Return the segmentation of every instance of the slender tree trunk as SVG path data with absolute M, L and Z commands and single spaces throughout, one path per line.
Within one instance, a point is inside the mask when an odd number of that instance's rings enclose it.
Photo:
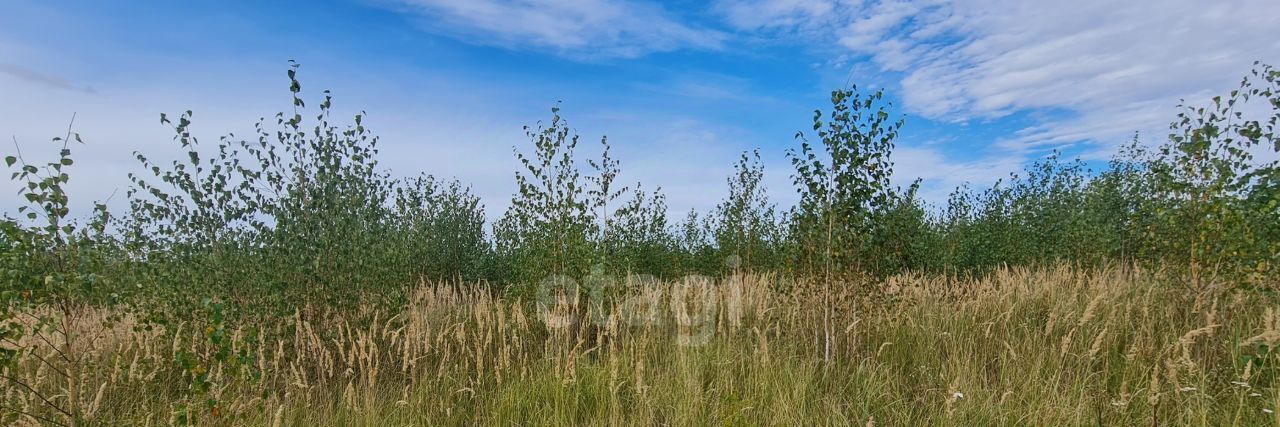
M 830 294 L 830 289 L 833 284 L 832 277 L 832 256 L 834 217 L 830 211 L 830 199 L 828 195 L 826 212 L 827 220 L 827 225 L 825 247 L 825 269 L 823 289 L 824 321 L 824 369 L 830 365 L 832 342 L 834 338 L 832 322 L 833 310 Z

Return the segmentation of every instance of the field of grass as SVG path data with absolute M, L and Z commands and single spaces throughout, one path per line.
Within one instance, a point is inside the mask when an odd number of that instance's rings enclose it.
M 591 424 L 666 425 L 817 424 L 898 425 L 1253 425 L 1279 423 L 1274 344 L 1280 340 L 1280 298 L 1232 286 L 1193 291 L 1174 275 L 1121 267 L 1007 268 L 981 278 L 905 275 L 841 285 L 828 319 L 815 286 L 770 276 L 693 277 L 668 283 L 623 282 L 600 298 L 531 300 L 495 295 L 483 287 L 438 283 L 421 283 L 403 308 L 362 307 L 344 312 L 301 309 L 290 318 L 227 325 L 216 308 L 179 323 L 144 329 L 129 312 L 79 307 L 48 308 L 56 315 L 21 314 L 16 318 L 56 318 L 30 354 L 3 374 L 33 388 L 5 387 L 0 400 L 17 426 L 59 423 L 156 425 L 185 420 L 216 425 Z M 78 421 L 61 412 L 83 414 Z

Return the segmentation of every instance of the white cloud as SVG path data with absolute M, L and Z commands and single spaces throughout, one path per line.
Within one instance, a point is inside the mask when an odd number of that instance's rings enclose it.
M 766 10 L 787 11 L 759 15 L 771 23 L 745 21 L 739 13 L 727 13 L 726 20 L 742 27 L 821 26 L 827 35 L 855 53 L 868 56 L 881 70 L 900 73 L 901 93 L 909 112 L 944 121 L 999 118 L 1015 112 L 1045 110 L 1065 111 L 1071 117 L 1051 119 L 1021 133 L 1015 142 L 1030 144 L 1063 144 L 1083 141 L 1116 142 L 1135 131 L 1160 131 L 1168 122 L 1180 97 L 1194 102 L 1232 88 L 1254 60 L 1280 61 L 1280 2 L 1269 0 L 1232 0 L 1209 2 L 1189 0 L 1119 2 L 1104 0 L 1065 2 L 1010 2 L 991 0 L 883 0 L 857 5 L 836 1 L 754 0 L 740 3 Z
M 472 0 L 464 1 L 442 0 L 391 0 L 395 8 L 419 18 L 423 29 L 453 37 L 469 43 L 515 48 L 533 48 L 548 49 L 564 55 L 576 57 L 635 57 L 654 52 L 670 51 L 688 48 L 713 49 L 721 46 L 725 35 L 717 31 L 694 27 L 679 21 L 659 5 L 625 0 Z
M 715 6 L 725 17 L 729 23 L 739 28 L 750 30 L 769 29 L 803 29 L 819 27 L 837 18 L 838 11 L 851 9 L 858 2 L 850 2 L 826 0 L 745 0 L 741 1 L 722 1 Z

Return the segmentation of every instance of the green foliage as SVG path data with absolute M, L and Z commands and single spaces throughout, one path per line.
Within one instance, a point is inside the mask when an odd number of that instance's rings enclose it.
M 1190 275 L 1192 286 L 1201 286 L 1205 276 L 1257 284 L 1274 275 L 1280 239 L 1275 154 L 1280 152 L 1275 130 L 1280 118 L 1280 72 L 1269 66 L 1261 65 L 1226 97 L 1213 97 L 1211 106 L 1185 106 L 1172 125 L 1169 140 L 1149 150 L 1136 137 L 1099 173 L 1088 172 L 1079 161 L 1065 163 L 1055 154 L 1027 168 L 1025 177 L 1017 175 L 977 194 L 963 187 L 953 193 L 937 225 L 944 236 L 934 265 L 961 270 L 984 270 L 1001 265 L 1037 264 L 1063 260 L 1093 264 L 1115 259 L 1155 263 L 1182 268 Z M 1258 162 L 1254 157 L 1268 151 L 1272 160 Z M 1251 98 L 1266 104 L 1244 107 Z
M 250 327 L 247 333 L 240 329 L 234 330 L 230 327 L 227 316 L 228 307 L 224 303 L 205 298 L 201 303 L 201 308 L 195 313 L 204 324 L 196 323 L 201 340 L 190 344 L 189 348 L 177 349 L 174 357 L 187 383 L 184 399 L 176 405 L 172 415 L 174 424 L 193 425 L 216 418 L 221 410 L 216 388 L 225 388 L 232 382 L 256 381 L 262 376 L 253 363 L 259 349 L 254 348 L 258 332 Z M 220 383 L 212 376 L 214 369 L 230 375 L 224 375 L 225 380 Z M 181 341 L 182 337 L 174 336 L 175 343 Z
M 712 214 L 714 223 L 712 232 L 715 245 L 719 250 L 719 257 L 745 270 L 776 270 L 782 267 L 779 243 L 784 238 L 776 212 L 776 206 L 770 201 L 763 182 L 764 170 L 759 151 L 755 150 L 749 155 L 745 151 L 734 166 L 734 174 L 727 178 L 728 196 L 716 206 Z
M 892 120 L 881 90 L 865 95 L 854 89 L 833 91 L 831 96 L 832 110 L 825 120 L 820 110 L 815 110 L 812 124 L 820 143 L 816 148 L 800 132 L 795 136 L 800 142 L 800 150 L 787 152 L 796 171 L 792 177 L 801 198 L 792 215 L 792 237 L 798 250 L 798 269 L 807 272 L 825 272 L 828 276 L 834 271 L 860 270 L 865 262 L 862 256 L 869 243 L 874 218 L 895 199 L 889 182 L 893 166 L 890 156 L 903 120 Z
M 893 192 L 886 205 L 874 211 L 870 222 L 871 226 L 868 233 L 867 248 L 861 256 L 865 259 L 865 269 L 872 274 L 883 276 L 916 270 L 926 270 L 936 268 L 940 265 L 934 258 L 943 246 L 942 236 L 931 222 L 925 205 L 918 197 L 920 181 L 916 181 L 904 191 L 900 190 Z
M 62 421 L 38 416 L 42 422 L 76 424 L 85 418 L 79 385 L 84 355 L 80 348 L 85 338 L 72 329 L 78 318 L 89 304 L 109 305 L 115 302 L 115 295 L 102 286 L 102 275 L 113 271 L 107 262 L 118 254 L 110 250 L 111 239 L 104 232 L 109 217 L 104 204 L 95 204 L 92 220 L 84 227 L 68 219 L 71 204 L 65 188 L 70 181 L 69 169 L 74 163 L 69 145 L 72 140 L 82 144 L 80 136 L 69 128 L 66 137 L 54 138 L 53 142 L 61 145 L 57 159 L 40 166 L 27 162 L 14 142 L 16 154 L 5 157 L 6 166 L 16 169 L 11 175 L 12 180 L 25 183 L 19 192 L 26 204 L 17 209 L 25 217 L 17 219 L 6 216 L 0 223 L 0 270 L 3 275 L 3 284 L 0 288 L 0 383 L 8 388 L 32 390 L 32 385 L 12 374 L 22 360 L 31 358 L 37 342 L 58 348 L 60 359 L 36 358 L 44 369 L 68 385 L 61 392 L 62 398 L 34 391 L 40 406 L 57 414 Z M 108 323 L 117 320 L 115 316 L 105 319 Z
M 637 183 L 630 199 L 625 201 L 606 221 L 606 229 L 608 233 L 602 243 L 603 258 L 612 271 L 622 273 L 639 273 L 670 277 L 682 272 L 672 267 L 673 255 L 671 247 L 673 243 L 667 222 L 667 208 L 664 196 L 659 189 L 652 192 L 644 192 Z
M 82 143 L 79 134 L 69 131 L 66 137 L 54 138 L 53 142 L 61 145 L 57 159 L 40 166 L 28 163 L 20 153 L 5 158 L 7 166 L 14 169 L 10 179 L 23 183 L 19 194 L 26 204 L 16 210 L 23 218 L 5 217 L 0 223 L 0 255 L 3 259 L 5 285 L 1 299 L 8 302 L 20 300 L 42 302 L 66 300 L 73 295 L 101 297 L 96 288 L 99 273 L 103 269 L 101 251 L 108 238 L 105 234 L 105 227 L 110 218 L 103 203 L 95 204 L 94 214 L 88 224 L 83 227 L 68 218 L 70 203 L 65 187 L 70 181 L 69 168 L 74 164 L 69 146 L 71 140 Z
M 1158 191 L 1156 195 L 1166 208 L 1154 212 L 1163 222 L 1161 231 L 1168 241 L 1167 255 L 1183 254 L 1193 278 L 1198 278 L 1204 269 L 1245 269 L 1272 272 L 1278 246 L 1275 222 L 1280 221 L 1276 184 L 1277 160 L 1261 164 L 1253 160 L 1256 152 L 1268 150 L 1280 153 L 1280 140 L 1275 132 L 1280 117 L 1280 71 L 1266 65 L 1260 65 L 1226 98 L 1214 96 L 1212 106 L 1185 106 L 1172 126 L 1169 142 L 1161 147 L 1151 167 Z M 1251 98 L 1258 98 L 1272 108 L 1260 117 L 1245 112 L 1245 103 Z
M 513 197 L 511 206 L 494 226 L 495 245 L 501 265 L 500 279 L 513 283 L 529 284 L 553 275 L 582 278 L 596 266 L 612 272 L 643 272 L 647 274 L 663 274 L 671 271 L 671 237 L 667 226 L 665 197 L 659 191 L 645 192 L 638 183 L 634 188 L 615 186 L 620 163 L 610 155 L 610 144 L 602 137 L 600 158 L 585 161 L 591 173 L 584 174 L 576 157 L 579 137 L 561 116 L 559 106 L 552 108 L 552 121 L 525 130 L 533 146 L 533 154 L 527 155 L 516 148 L 515 155 L 521 166 L 515 175 L 518 191 Z M 615 205 L 628 192 L 632 197 Z
M 510 207 L 495 226 L 495 244 L 500 257 L 504 258 L 503 266 L 511 271 L 513 281 L 532 281 L 551 274 L 560 274 L 581 277 L 594 257 L 592 239 L 601 232 L 593 208 L 603 209 L 608 200 L 617 195 L 611 187 L 615 164 L 605 154 L 598 164 L 606 170 L 592 180 L 598 185 L 589 196 L 587 186 L 588 180 L 582 176 L 574 157 L 579 138 L 559 115 L 559 107 L 553 107 L 551 122 L 544 127 L 541 123 L 536 129 L 524 128 L 533 145 L 533 155 L 527 156 L 517 149 L 515 154 L 523 169 L 515 174 L 518 190 Z M 607 146 L 607 141 L 602 139 L 601 144 Z
M 710 218 L 701 215 L 695 210 L 690 210 L 682 220 L 672 229 L 674 244 L 673 248 L 676 252 L 680 271 L 691 272 L 699 274 L 713 274 L 722 270 L 724 260 L 720 256 L 721 250 L 713 240 L 713 225 Z
M 129 175 L 135 185 L 130 189 L 131 215 L 123 224 L 130 247 L 145 264 L 145 277 L 170 289 L 179 283 L 239 303 L 264 300 L 288 312 L 297 300 L 323 305 L 346 304 L 369 295 L 394 295 L 400 288 L 423 278 L 481 279 L 488 251 L 483 228 L 483 209 L 476 197 L 458 183 L 442 183 L 429 176 L 406 180 L 394 179 L 377 165 L 377 139 L 364 124 L 364 114 L 356 114 L 352 124 L 342 128 L 330 123 L 331 97 L 326 90 L 313 125 L 306 126 L 295 63 L 289 70 L 294 112 L 276 114 L 274 129 L 259 121 L 256 141 L 234 139 L 233 135 L 221 138 L 212 152 L 204 152 L 192 131 L 191 111 L 182 114 L 175 123 L 162 114 L 161 121 L 174 127 L 175 140 L 186 155 L 165 169 L 138 153 L 137 158 L 152 176 Z
M 485 232 L 485 216 L 480 199 L 458 181 L 440 182 L 430 176 L 423 176 L 402 182 L 396 189 L 394 208 L 396 225 L 390 238 L 396 247 L 405 249 L 394 253 L 385 262 L 409 266 L 410 274 L 431 280 L 454 279 L 468 282 L 487 278 L 491 248 Z
M 1055 154 L 1028 167 L 1025 176 L 1015 174 L 1006 182 L 1000 182 L 979 194 L 974 194 L 963 188 L 954 193 L 949 200 L 941 225 L 951 244 L 946 247 L 941 264 L 961 269 L 985 269 L 1004 264 L 1015 265 L 1051 262 L 1057 260 L 1098 261 L 1094 256 L 1106 252 L 1095 246 L 1101 236 L 1091 220 L 1098 212 L 1092 210 L 1089 173 L 1080 161 L 1064 162 Z

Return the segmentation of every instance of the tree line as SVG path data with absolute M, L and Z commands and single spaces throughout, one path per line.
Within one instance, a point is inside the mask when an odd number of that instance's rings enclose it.
M 4 272 L 4 298 L 10 302 L 75 297 L 106 302 L 141 295 L 168 301 L 193 301 L 208 295 L 239 302 L 342 304 L 370 298 L 393 298 L 422 279 L 480 282 L 508 291 L 552 275 L 579 277 L 601 270 L 615 275 L 642 273 L 663 277 L 761 270 L 831 282 L 851 275 L 877 277 L 906 272 L 980 274 L 998 266 L 1066 262 L 1090 265 L 1112 262 L 1146 263 L 1185 272 L 1194 282 L 1275 283 L 1280 254 L 1280 142 L 1275 134 L 1280 115 L 1280 70 L 1259 63 L 1234 91 L 1205 103 L 1183 105 L 1166 138 L 1154 145 L 1133 139 L 1102 171 L 1055 153 L 986 189 L 957 188 L 942 206 L 928 206 L 918 196 L 919 180 L 904 188 L 892 185 L 892 153 L 905 121 L 895 115 L 883 92 L 851 87 L 833 92 L 827 110 L 815 110 L 810 130 L 798 132 L 788 154 L 791 176 L 799 203 L 783 208 L 770 200 L 758 151 L 744 152 L 735 163 L 722 200 L 710 211 L 670 215 L 661 189 L 618 181 L 622 162 L 612 156 L 608 139 L 584 142 L 555 107 L 550 120 L 524 128 L 530 144 L 515 148 L 517 190 L 508 209 L 489 225 L 481 201 L 465 184 L 433 177 L 393 178 L 378 162 L 378 138 L 364 125 L 362 113 L 343 125 L 333 121 L 328 90 L 312 112 L 304 101 L 295 63 L 287 71 L 293 98 L 292 110 L 258 122 L 254 138 L 223 137 L 209 144 L 192 134 L 193 113 L 160 117 L 172 129 L 180 160 L 165 163 L 136 152 L 139 170 L 129 174 L 128 209 L 113 213 L 100 203 L 89 219 L 69 219 L 67 184 L 76 134 L 54 139 L 62 145 L 57 161 L 31 165 L 17 153 L 5 158 L 27 204 L 1 223 L 0 264 Z

